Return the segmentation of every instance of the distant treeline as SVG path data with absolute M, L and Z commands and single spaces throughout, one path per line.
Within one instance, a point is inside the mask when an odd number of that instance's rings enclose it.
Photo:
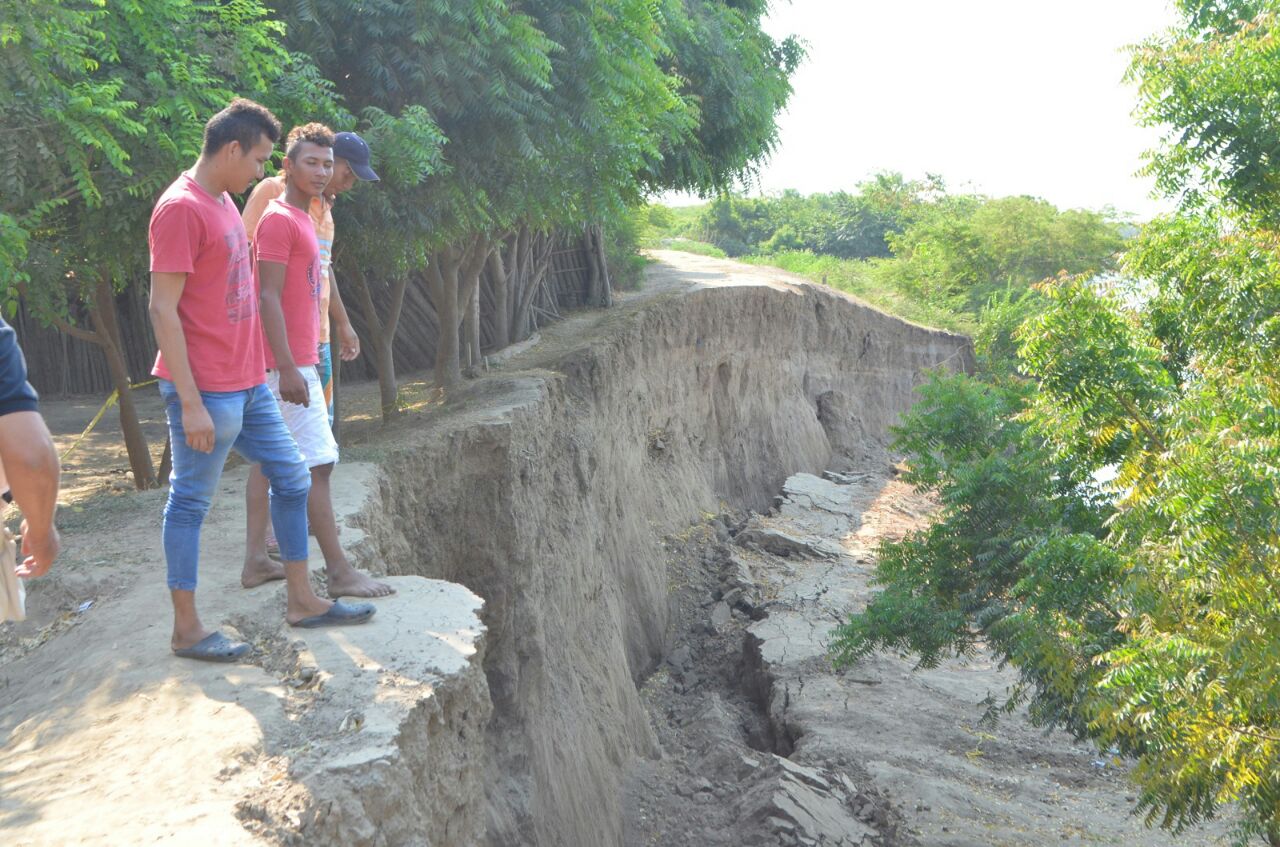
M 789 190 L 776 197 L 749 198 L 726 195 L 697 210 L 652 208 L 647 221 L 658 238 L 685 238 L 712 245 L 732 257 L 757 257 L 867 298 L 905 316 L 966 330 L 982 306 L 996 293 L 1019 295 L 1041 280 L 1060 274 L 1097 274 L 1112 271 L 1126 235 L 1137 231 L 1113 213 L 1078 210 L 1061 211 L 1044 200 L 1026 196 L 994 198 L 971 194 L 948 194 L 940 177 L 911 181 L 896 173 L 882 173 L 858 186 L 858 191 L 808 195 Z

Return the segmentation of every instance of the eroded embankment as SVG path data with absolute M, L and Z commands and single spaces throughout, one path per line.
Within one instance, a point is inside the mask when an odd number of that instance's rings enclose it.
M 725 285 L 668 294 L 609 313 L 581 337 L 564 325 L 522 364 L 547 368 L 524 376 L 487 379 L 431 425 L 416 430 L 394 449 L 362 522 L 377 553 L 391 569 L 460 582 L 484 598 L 488 633 L 485 668 L 494 708 L 486 737 L 489 841 L 495 844 L 608 845 L 622 841 L 621 780 L 628 759 L 655 753 L 656 743 L 636 688 L 667 647 L 670 608 L 661 537 L 721 505 L 761 509 L 794 471 L 820 471 L 836 457 L 880 450 L 887 428 L 908 405 L 924 370 L 937 365 L 964 366 L 970 358 L 965 338 L 904 323 L 826 290 L 804 285 L 734 287 L 712 273 L 691 272 L 687 282 Z

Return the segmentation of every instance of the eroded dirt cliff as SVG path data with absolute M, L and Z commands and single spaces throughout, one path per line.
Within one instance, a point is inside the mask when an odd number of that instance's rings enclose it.
M 393 570 L 462 583 L 485 600 L 486 649 L 484 666 L 494 707 L 487 734 L 488 839 L 491 844 L 608 845 L 623 843 L 622 782 L 628 761 L 657 754 L 657 741 L 637 689 L 669 647 L 672 602 L 661 538 L 723 507 L 764 509 L 791 473 L 864 462 L 883 453 L 887 429 L 912 402 L 914 388 L 929 367 L 966 367 L 970 354 L 966 338 L 905 323 L 824 288 L 809 285 L 780 272 L 691 257 L 668 257 L 651 271 L 649 296 L 627 300 L 612 312 L 583 315 L 551 329 L 536 348 L 511 363 L 512 376 L 491 375 L 446 406 L 427 426 L 404 430 L 385 456 L 376 494 L 361 518 L 377 556 Z

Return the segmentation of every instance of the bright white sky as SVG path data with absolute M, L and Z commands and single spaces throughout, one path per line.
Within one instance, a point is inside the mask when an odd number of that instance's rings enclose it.
M 971 190 L 991 195 L 1032 194 L 1065 208 L 1112 206 L 1145 218 L 1169 205 L 1149 198 L 1150 181 L 1136 177 L 1143 151 L 1155 145 L 1156 131 L 1139 129 L 1131 115 L 1137 93 L 1121 81 L 1129 60 L 1123 49 L 1175 23 L 1168 0 L 969 0 L 776 0 L 766 28 L 773 36 L 797 35 L 808 43 L 808 58 L 795 75 L 793 99 L 780 121 L 782 143 L 761 174 L 760 189 L 769 194 L 791 187 L 806 193 L 851 189 L 876 170 L 897 170 L 912 178 L 938 172 L 952 191 Z

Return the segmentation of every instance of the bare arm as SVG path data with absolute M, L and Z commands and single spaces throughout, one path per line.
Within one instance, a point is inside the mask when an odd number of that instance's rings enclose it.
M 185 336 L 178 313 L 178 305 L 186 280 L 186 273 L 153 273 L 149 305 L 149 314 L 159 348 L 182 405 L 182 422 L 187 444 L 196 450 L 207 453 L 212 451 L 215 439 L 213 422 L 205 408 L 191 370 Z
M 338 289 L 336 278 L 331 265 L 329 269 L 330 288 L 329 315 L 332 324 L 338 331 L 340 346 L 340 356 L 343 361 L 351 361 L 358 357 L 360 352 L 360 344 L 359 339 L 352 326 Z
M 22 510 L 24 518 L 22 531 L 24 560 L 17 569 L 19 577 L 36 577 L 45 574 L 56 559 L 59 549 L 59 537 L 54 523 L 60 471 L 58 456 L 48 429 L 38 412 L 18 411 L 0 417 L 0 456 L 12 495 Z
M 264 332 L 273 354 L 280 377 L 279 386 L 281 398 L 287 402 L 305 406 L 309 406 L 309 393 L 305 381 L 295 363 L 288 342 L 286 325 L 282 303 L 282 295 L 286 274 L 286 265 L 282 263 L 259 260 L 260 312 Z

